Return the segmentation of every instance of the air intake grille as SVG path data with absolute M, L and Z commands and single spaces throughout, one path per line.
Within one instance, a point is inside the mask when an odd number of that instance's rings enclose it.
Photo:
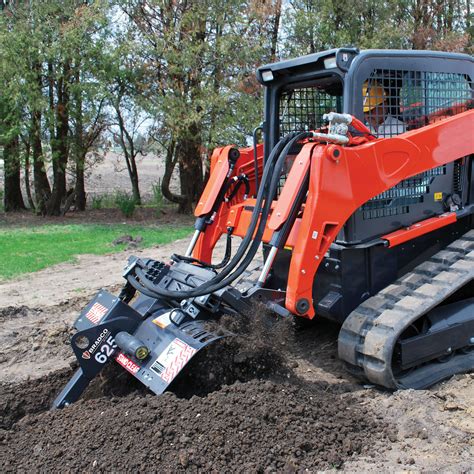
M 458 195 L 462 197 L 463 187 L 463 176 L 464 166 L 462 158 L 461 160 L 457 160 L 454 164 L 453 181 L 453 192 Z
M 425 195 L 429 193 L 429 186 L 433 177 L 446 174 L 446 166 L 445 165 L 433 169 L 401 182 L 397 185 L 390 189 L 371 199 L 361 207 L 364 220 L 373 219 L 383 217 L 400 215 L 409 213 L 409 205 L 423 202 Z

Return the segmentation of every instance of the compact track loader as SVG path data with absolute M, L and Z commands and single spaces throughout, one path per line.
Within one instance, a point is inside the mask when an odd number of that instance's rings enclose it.
M 474 59 L 467 55 L 425 51 L 356 50 L 347 48 L 331 50 L 258 68 L 257 77 L 264 88 L 263 144 L 257 143 L 255 129 L 253 147 L 239 149 L 230 145 L 213 151 L 210 178 L 195 209 L 195 231 L 185 255 L 173 255 L 168 263 L 131 257 L 123 275 L 126 281 L 118 297 L 103 290 L 86 306 L 75 323 L 71 344 L 80 367 L 53 404 L 59 408 L 77 400 L 90 381 L 111 361 L 115 361 L 157 394 L 162 394 L 196 353 L 223 336 L 209 329 L 208 320 L 249 312 L 256 301 L 282 317 L 308 318 L 322 317 L 340 322 L 339 355 L 350 371 L 368 381 L 389 389 L 424 388 L 454 374 L 471 370 L 474 365 L 474 101 L 473 89 Z M 213 248 L 222 237 L 228 241 L 223 262 L 212 263 Z M 241 237 L 240 245 L 232 256 L 231 238 Z

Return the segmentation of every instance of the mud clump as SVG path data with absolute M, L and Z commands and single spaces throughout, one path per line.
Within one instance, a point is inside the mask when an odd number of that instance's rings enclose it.
M 3 322 L 9 319 L 25 317 L 31 310 L 27 306 L 21 305 L 23 306 L 11 306 L 0 308 L 0 322 Z M 41 312 L 38 310 L 34 310 L 32 311 Z
M 99 471 L 103 472 L 157 469 L 163 471 L 222 471 L 259 472 L 311 470 L 339 467 L 347 460 L 363 452 L 368 455 L 375 439 L 385 438 L 388 434 L 386 426 L 381 424 L 349 394 L 332 393 L 330 386 L 281 383 L 254 380 L 249 382 L 225 386 L 203 398 L 180 399 L 169 392 L 161 396 L 130 394 L 122 398 L 101 398 L 78 402 L 62 410 L 27 416 L 20 420 L 9 430 L 0 431 L 0 460 L 5 470 L 50 470 Z

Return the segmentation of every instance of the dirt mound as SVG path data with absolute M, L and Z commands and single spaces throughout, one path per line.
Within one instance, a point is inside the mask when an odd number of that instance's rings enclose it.
M 65 369 L 54 372 L 45 377 L 19 383 L 4 383 L 0 385 L 0 429 L 10 429 L 14 423 L 26 416 L 50 410 L 53 401 L 72 376 L 78 365 L 73 363 L 73 370 Z M 111 364 L 105 368 L 101 374 L 91 382 L 81 398 L 87 400 L 105 397 L 111 398 L 118 397 L 124 397 L 135 392 L 145 395 L 147 389 L 133 377 L 123 370 L 116 364 Z
M 217 324 L 210 322 L 208 329 L 224 333 L 229 332 L 235 335 L 221 339 L 201 351 L 193 358 L 170 388 L 174 393 L 180 397 L 188 398 L 194 395 L 202 396 L 219 389 L 224 385 L 230 385 L 236 382 L 245 382 L 255 379 L 287 380 L 294 377 L 286 349 L 289 341 L 293 336 L 291 321 L 276 320 L 274 316 L 268 317 L 265 311 L 256 311 L 252 316 L 239 316 L 225 317 Z
M 388 436 L 388 429 L 377 422 L 366 408 L 359 405 L 350 394 L 338 394 L 331 391 L 331 387 L 318 384 L 293 384 L 254 380 L 223 387 L 203 398 L 180 399 L 169 392 L 160 397 L 135 393 L 122 397 L 102 398 L 78 402 L 63 410 L 36 414 L 28 413 L 9 430 L 0 432 L 0 460 L 5 469 L 46 471 L 59 469 L 114 471 L 158 469 L 162 471 L 191 470 L 223 470 L 248 471 L 317 469 L 339 467 L 346 460 L 360 453 L 370 451 L 374 439 Z M 43 379 L 43 387 L 30 387 L 41 393 L 45 385 L 51 386 L 51 379 Z M 25 386 L 17 386 L 17 397 L 24 398 Z
M 71 370 L 63 370 L 52 374 L 44 378 L 16 384 L 12 384 L 4 383 L 0 385 L 0 429 L 9 429 L 18 420 L 29 414 L 36 413 L 43 411 L 48 410 L 52 402 L 61 389 L 67 382 L 71 375 Z

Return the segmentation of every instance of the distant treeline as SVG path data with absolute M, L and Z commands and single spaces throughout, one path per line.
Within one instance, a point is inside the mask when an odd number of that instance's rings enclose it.
M 473 30 L 470 0 L 393 0 L 381 2 L 373 0 L 255 0 L 251 1 L 229 0 L 85 0 L 12 1 L 0 0 L 0 149 L 4 162 L 4 205 L 6 212 L 30 208 L 43 215 L 59 215 L 69 209 L 84 210 L 86 206 L 85 173 L 98 155 L 105 153 L 110 137 L 120 147 L 129 173 L 132 193 L 136 202 L 140 203 L 139 167 L 137 157 L 151 146 L 159 150 L 166 167 L 161 185 L 163 197 L 178 204 L 181 212 L 190 212 L 202 189 L 206 171 L 206 161 L 215 145 L 230 143 L 244 144 L 252 130 L 261 120 L 261 90 L 253 75 L 260 64 L 346 45 L 368 48 L 432 49 L 473 52 Z M 179 169 L 180 194 L 169 189 L 174 169 Z

